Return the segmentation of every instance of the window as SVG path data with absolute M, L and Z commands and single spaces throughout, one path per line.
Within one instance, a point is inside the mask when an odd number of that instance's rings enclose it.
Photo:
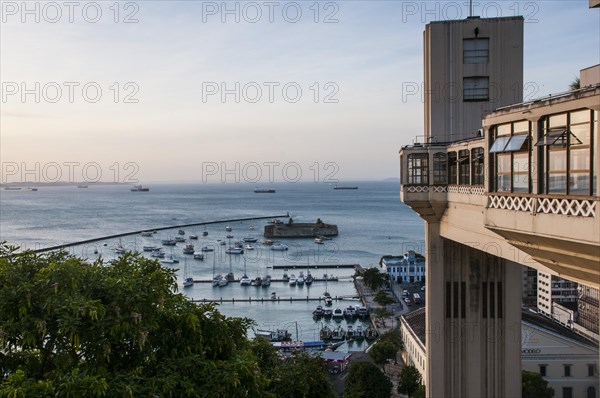
M 594 377 L 596 372 L 595 371 L 595 365 L 591 364 L 592 365 L 588 365 L 588 376 L 590 377 Z
M 463 101 L 489 101 L 489 77 L 464 77 L 463 80 Z
M 484 148 L 475 148 L 471 150 L 471 174 L 472 172 L 471 181 L 472 185 L 484 185 Z
M 439 152 L 434 154 L 433 159 L 433 185 L 446 185 L 448 180 L 448 173 L 447 169 L 448 165 L 446 154 L 441 152 Z
M 564 376 L 566 377 L 570 377 L 571 375 L 571 365 L 564 365 Z
M 448 184 L 457 184 L 458 167 L 457 158 L 457 153 L 455 152 L 449 152 L 448 155 Z
M 573 398 L 573 388 L 571 387 L 563 387 L 562 389 L 563 395 L 562 393 L 563 398 Z
M 547 375 L 547 365 L 539 365 L 540 373 L 541 376 L 544 377 Z
M 459 174 L 459 184 L 466 185 L 470 184 L 470 161 L 469 150 L 462 150 L 458 152 Z
M 489 38 L 474 38 L 472 39 L 463 39 L 463 63 L 467 64 L 476 63 L 488 63 L 489 57 Z
M 428 185 L 428 153 L 421 153 L 419 154 L 410 154 L 408 157 L 408 184 L 421 185 Z
M 592 121 L 596 112 L 587 109 L 549 116 L 542 121 L 541 125 L 542 135 L 536 145 L 542 153 L 540 154 L 545 161 L 543 193 L 559 193 L 589 195 L 594 193 L 594 175 L 592 166 L 593 152 Z
M 530 164 L 531 160 L 530 151 L 530 125 L 528 121 L 519 121 L 496 126 L 493 130 L 495 139 L 490 148 L 491 158 L 494 164 L 493 175 L 495 179 L 494 189 L 499 192 L 530 192 Z

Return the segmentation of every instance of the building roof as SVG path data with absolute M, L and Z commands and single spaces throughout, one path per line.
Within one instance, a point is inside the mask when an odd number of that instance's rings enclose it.
M 325 352 L 320 352 L 318 353 L 324 361 L 329 362 L 338 362 L 342 363 L 347 361 L 350 357 L 352 354 L 348 352 L 340 352 L 334 351 L 330 352 L 324 351 Z
M 586 338 L 566 327 L 565 327 L 558 323 L 541 315 L 535 314 L 529 311 L 522 311 L 522 321 L 541 328 L 546 329 L 567 338 L 574 340 L 579 343 L 598 348 L 598 344 Z
M 425 344 L 426 336 L 425 313 L 426 308 L 423 307 L 402 316 L 402 317 L 416 336 L 417 336 L 424 346 Z

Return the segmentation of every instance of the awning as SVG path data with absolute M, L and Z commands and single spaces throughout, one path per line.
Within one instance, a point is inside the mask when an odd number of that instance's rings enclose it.
M 580 144 L 582 143 L 574 134 L 567 130 L 563 128 L 559 129 L 547 131 L 544 135 L 536 144 L 536 146 L 561 146 L 566 147 L 569 136 L 571 136 L 571 144 Z M 577 141 L 573 143 L 573 139 Z
M 498 137 L 490 149 L 490 153 L 494 153 L 511 152 L 520 151 L 523 145 L 528 139 L 528 135 L 524 134 L 520 134 L 522 135 L 504 136 Z

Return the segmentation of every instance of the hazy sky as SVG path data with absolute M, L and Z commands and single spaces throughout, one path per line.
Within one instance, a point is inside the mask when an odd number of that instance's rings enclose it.
M 323 180 L 328 176 L 342 180 L 398 177 L 398 149 L 422 133 L 422 96 L 402 93 L 407 84 L 422 83 L 422 35 L 424 24 L 433 20 L 458 19 L 468 17 L 468 1 L 452 2 L 351 1 L 245 2 L 155 1 L 111 2 L 28 2 L 26 11 L 22 2 L 3 1 L 0 37 L 0 76 L 2 83 L 0 150 L 3 180 L 84 180 L 125 181 L 128 176 L 143 183 L 162 181 L 242 180 Z M 600 10 L 588 8 L 588 0 L 571 1 L 522 1 L 474 2 L 476 15 L 487 17 L 521 15 L 525 16 L 525 99 L 565 91 L 580 69 L 600 62 Z

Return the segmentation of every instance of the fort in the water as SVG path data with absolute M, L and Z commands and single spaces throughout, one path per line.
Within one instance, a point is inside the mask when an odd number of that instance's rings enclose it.
M 268 238 L 306 238 L 327 237 L 338 236 L 338 229 L 337 225 L 324 223 L 319 219 L 314 223 L 295 223 L 291 218 L 286 222 L 278 222 L 267 225 L 264 228 L 264 236 Z

